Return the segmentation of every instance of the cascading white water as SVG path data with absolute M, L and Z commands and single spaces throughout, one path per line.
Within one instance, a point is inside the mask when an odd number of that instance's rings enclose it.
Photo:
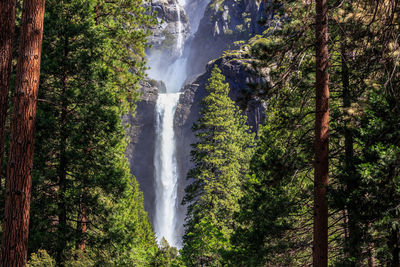
M 180 7 L 178 1 L 175 3 L 175 7 L 177 11 L 177 28 L 178 34 L 177 38 L 176 47 L 180 54 L 182 54 L 183 37 L 182 34 L 182 25 L 181 20 Z
M 167 240 L 170 245 L 180 247 L 180 237 L 176 235 L 176 228 L 175 213 L 177 201 L 177 185 L 178 177 L 175 152 L 175 142 L 173 124 L 175 110 L 179 97 L 179 93 L 167 93 L 159 95 L 156 107 L 157 119 L 156 117 L 157 134 L 155 160 L 156 186 L 156 212 L 154 225 L 158 241 L 163 237 Z
M 176 1 L 175 5 L 177 12 L 177 33 L 176 48 L 179 56 L 170 67 L 162 71 L 156 69 L 154 74 L 166 83 L 167 93 L 159 94 L 156 106 L 156 149 L 154 157 L 155 171 L 155 179 L 156 203 L 154 221 L 154 229 L 159 243 L 164 237 L 171 246 L 181 248 L 181 234 L 175 230 L 178 228 L 177 223 L 183 223 L 176 221 L 177 208 L 180 204 L 177 198 L 178 176 L 176 155 L 175 151 L 176 147 L 173 124 L 175 111 L 179 98 L 179 91 L 186 76 L 186 61 L 183 55 L 183 40 L 180 7 Z
M 165 60 L 165 55 L 170 55 L 170 51 L 152 51 L 149 56 L 149 63 L 150 69 L 147 73 L 151 78 L 165 82 L 167 92 L 159 94 L 156 106 L 156 139 L 154 159 L 155 177 L 155 212 L 153 218 L 154 229 L 159 242 L 164 237 L 171 246 L 181 248 L 182 244 L 183 224 L 183 219 L 180 199 L 178 199 L 178 184 L 180 180 L 177 163 L 176 152 L 176 146 L 174 130 L 174 115 L 178 102 L 180 93 L 179 92 L 187 76 L 186 68 L 187 64 L 187 58 L 183 53 L 185 45 L 185 39 L 183 26 L 181 20 L 181 7 L 187 7 L 185 0 L 175 0 L 175 8 L 177 12 L 176 30 L 177 36 L 175 46 L 175 54 L 179 56 L 173 60 Z M 197 27 L 201 17 L 197 14 L 191 21 Z M 200 10 L 204 11 L 205 7 L 210 1 L 206 0 L 202 2 Z M 189 2 L 192 8 L 195 0 Z

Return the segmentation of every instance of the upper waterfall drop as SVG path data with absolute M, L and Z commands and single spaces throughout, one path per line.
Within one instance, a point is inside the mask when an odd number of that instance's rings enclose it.
M 182 53 L 183 40 L 182 31 L 181 15 L 180 8 L 178 1 L 175 4 L 177 11 L 177 19 L 178 17 L 177 24 L 177 28 L 178 34 L 177 38 L 176 47 L 180 56 Z

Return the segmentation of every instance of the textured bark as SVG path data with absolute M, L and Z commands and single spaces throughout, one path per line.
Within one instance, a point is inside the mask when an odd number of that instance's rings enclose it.
M 80 199 L 80 203 L 78 209 L 78 214 L 77 227 L 76 229 L 78 238 L 76 244 L 76 249 L 82 251 L 80 252 L 85 252 L 87 238 L 86 235 L 87 234 L 88 218 L 86 202 L 88 195 L 88 188 L 84 186 Z
M 76 244 L 76 249 L 82 251 L 80 252 L 85 252 L 87 238 L 86 237 L 88 222 L 88 217 L 87 210 L 85 202 L 87 198 L 88 190 L 89 189 L 85 187 L 81 196 L 78 214 L 77 226 L 77 230 L 78 240 Z
M 29 219 L 31 188 L 31 179 L 33 163 L 34 133 L 36 114 L 36 108 L 39 82 L 42 36 L 43 36 L 44 0 L 25 0 L 23 4 L 22 21 L 19 48 L 19 56 L 17 65 L 16 80 L 16 87 L 13 102 L 13 112 L 10 143 L 10 151 L 7 172 L 5 203 L 5 211 L 3 227 L 1 266 L 17 267 L 26 266 L 27 252 L 27 244 L 29 229 Z
M 76 245 L 76 248 L 81 251 L 83 252 L 85 251 L 86 243 L 87 222 L 87 217 L 86 208 L 84 204 L 82 202 L 81 206 L 78 219 L 77 228 L 79 239 Z
M 329 181 L 328 149 L 329 145 L 329 80 L 328 67 L 329 63 L 328 44 L 328 11 L 327 0 L 317 0 L 316 3 L 316 112 L 315 135 L 315 158 L 314 181 L 314 233 L 313 256 L 313 266 L 318 267 L 323 267 L 328 266 L 328 211 L 326 195 L 326 191 Z
M 5 130 L 7 114 L 8 102 L 8 96 L 10 88 L 11 65 L 12 61 L 12 45 L 14 33 L 15 23 L 15 14 L 16 0 L 4 0 L 0 2 L 0 187 L 1 189 L 2 168 L 4 153 L 4 146 Z
M 374 244 L 371 240 L 368 245 L 367 251 L 368 253 L 368 267 L 376 267 L 376 260 L 374 254 L 375 256 L 375 249 Z

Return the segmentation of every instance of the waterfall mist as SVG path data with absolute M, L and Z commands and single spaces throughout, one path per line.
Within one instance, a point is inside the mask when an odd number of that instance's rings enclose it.
M 177 164 L 175 152 L 176 148 L 173 120 L 176 108 L 179 98 L 179 91 L 186 77 L 186 60 L 183 56 L 183 42 L 181 16 L 181 11 L 178 1 L 175 4 L 178 19 L 176 23 L 177 34 L 175 52 L 178 56 L 171 62 L 165 61 L 166 57 L 163 56 L 164 51 L 157 52 L 150 55 L 149 60 L 150 69 L 149 76 L 165 83 L 167 92 L 159 94 L 156 106 L 156 142 L 154 158 L 155 176 L 155 191 L 156 195 L 155 206 L 155 214 L 153 224 L 156 235 L 159 243 L 164 237 L 171 246 L 181 247 L 181 242 L 182 233 L 176 230 L 182 228 L 178 225 L 184 222 L 177 222 L 177 209 L 180 204 L 177 196 L 178 178 Z
M 184 217 L 181 205 L 181 199 L 178 198 L 178 187 L 182 177 L 179 176 L 176 153 L 176 143 L 174 129 L 174 116 L 180 94 L 179 92 L 187 76 L 187 51 L 187 40 L 183 33 L 181 8 L 189 5 L 191 10 L 198 3 L 203 9 L 205 1 L 201 3 L 197 0 L 193 0 L 187 4 L 182 0 L 174 3 L 177 14 L 177 20 L 175 26 L 176 33 L 175 44 L 173 48 L 148 52 L 148 65 L 150 68 L 147 72 L 150 78 L 164 82 L 166 86 L 166 92 L 159 92 L 156 107 L 156 134 L 154 158 L 155 180 L 154 188 L 155 194 L 155 213 L 153 217 L 153 226 L 159 243 L 164 237 L 171 246 L 181 248 L 182 244 Z M 196 23 L 196 29 L 201 16 L 197 14 L 194 19 L 189 18 L 189 21 Z

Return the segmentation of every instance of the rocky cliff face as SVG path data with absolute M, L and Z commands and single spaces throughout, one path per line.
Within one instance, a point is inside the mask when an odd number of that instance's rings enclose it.
M 179 3 L 178 0 L 155 0 L 151 2 L 151 10 L 157 14 L 158 25 L 152 29 L 152 34 L 149 38 L 149 42 L 152 46 L 152 50 L 171 51 L 172 56 L 176 56 L 177 51 L 174 49 L 179 32 L 180 29 L 183 37 L 183 41 L 189 37 L 190 31 L 189 21 L 183 8 Z M 180 22 L 181 26 L 182 27 L 178 27 L 178 22 Z
M 130 163 L 131 173 L 135 176 L 139 183 L 144 195 L 144 203 L 146 211 L 147 211 L 151 217 L 154 213 L 153 211 L 155 198 L 153 187 L 154 181 L 154 145 L 156 136 L 155 127 L 155 107 L 158 97 L 158 93 L 165 89 L 163 84 L 157 82 L 152 80 L 149 80 L 141 82 L 141 101 L 137 103 L 136 115 L 129 114 L 123 117 L 124 124 L 128 124 L 127 133 L 129 139 L 129 143 L 127 147 L 126 154 Z
M 210 76 L 212 67 L 216 65 L 220 68 L 230 86 L 230 96 L 241 108 L 248 119 L 248 123 L 254 131 L 258 131 L 258 125 L 264 120 L 264 103 L 260 100 L 253 97 L 248 98 L 247 90 L 250 84 L 255 83 L 261 84 L 267 82 L 266 76 L 261 75 L 252 68 L 251 59 L 245 47 L 241 50 L 228 53 L 221 57 L 223 51 L 228 50 L 235 40 L 247 40 L 250 36 L 262 32 L 263 27 L 256 22 L 261 19 L 264 13 L 265 1 L 260 3 L 255 0 L 213 0 L 209 3 L 203 0 L 192 0 L 185 6 L 191 20 L 190 23 L 182 8 L 176 0 L 155 0 L 152 4 L 152 10 L 158 12 L 158 20 L 163 22 L 155 28 L 149 41 L 153 46 L 152 50 L 148 51 L 150 64 L 153 68 L 154 73 L 149 72 L 150 77 L 159 77 L 155 74 L 170 75 L 175 78 L 175 74 L 163 73 L 160 70 L 174 63 L 177 56 L 176 45 L 176 40 L 178 33 L 178 21 L 181 21 L 181 29 L 185 39 L 189 37 L 189 24 L 193 22 L 194 29 L 199 29 L 191 41 L 186 43 L 186 50 L 189 46 L 188 67 L 191 74 L 205 73 L 193 79 L 194 81 L 184 87 L 175 113 L 174 124 L 177 149 L 178 170 L 180 174 L 178 193 L 178 199 L 181 200 L 184 194 L 184 190 L 188 183 L 186 179 L 187 172 L 192 166 L 190 159 L 191 144 L 196 143 L 191 127 L 198 120 L 201 100 L 206 96 L 206 83 Z M 156 116 L 155 111 L 158 93 L 165 92 L 165 85 L 152 80 L 142 81 L 141 100 L 137 105 L 136 116 L 128 115 L 124 117 L 124 122 L 132 125 L 127 129 L 130 140 L 127 153 L 131 166 L 131 171 L 136 177 L 139 182 L 144 195 L 145 208 L 152 218 L 154 214 L 155 201 L 154 178 L 154 158 L 156 134 Z M 178 216 L 185 216 L 184 207 L 179 207 Z M 199 20 L 198 16 L 204 15 L 199 25 L 195 25 Z M 214 57 L 219 59 L 210 62 Z M 177 218 L 179 222 L 184 218 Z
M 201 107 L 201 101 L 207 94 L 205 87 L 210 76 L 212 68 L 216 65 L 220 68 L 230 86 L 230 91 L 229 96 L 242 110 L 248 119 L 248 123 L 253 131 L 257 131 L 260 124 L 264 119 L 265 104 L 262 100 L 254 98 L 248 99 L 247 94 L 248 89 L 251 84 L 263 84 L 268 82 L 267 77 L 260 74 L 254 70 L 251 64 L 251 60 L 245 51 L 236 51 L 236 53 L 222 57 L 208 64 L 205 73 L 197 77 L 194 82 L 185 86 L 179 100 L 175 116 L 174 126 L 177 143 L 177 156 L 180 175 L 182 179 L 179 190 L 182 197 L 184 193 L 184 189 L 189 182 L 185 178 L 188 171 L 192 166 L 190 159 L 191 144 L 197 142 L 191 129 L 193 124 L 199 119 L 199 114 Z
M 261 22 L 267 20 L 267 13 L 264 12 L 268 1 L 246 0 L 212 0 L 207 6 L 203 17 L 200 22 L 198 29 L 191 43 L 188 62 L 194 62 L 188 66 L 188 73 L 189 77 L 204 72 L 207 62 L 222 55 L 223 51 L 236 48 L 234 42 L 240 40 L 247 40 L 253 35 L 262 33 L 265 27 Z

